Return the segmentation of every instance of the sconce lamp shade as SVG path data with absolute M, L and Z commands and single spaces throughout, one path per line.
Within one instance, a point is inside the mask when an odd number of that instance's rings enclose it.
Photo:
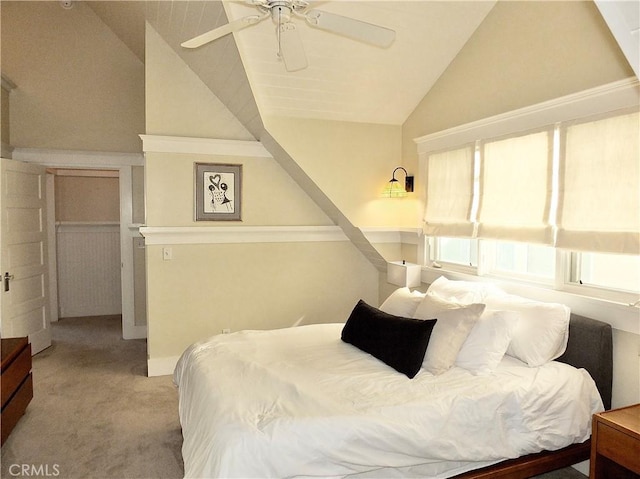
M 382 196 L 389 198 L 398 198 L 405 197 L 408 195 L 405 189 L 399 184 L 398 180 L 391 180 L 388 184 L 383 191 Z
M 407 171 L 402 167 L 398 167 L 393 170 L 392 177 L 389 181 L 382 194 L 383 197 L 393 198 L 397 198 L 406 197 L 408 192 L 413 192 L 414 181 L 414 177 L 411 175 L 407 175 Z M 405 182 L 404 186 L 401 185 L 398 179 L 394 178 L 397 170 L 402 170 L 405 174 Z
M 421 266 L 417 264 L 407 263 L 404 261 L 399 261 L 395 262 L 389 262 L 387 265 L 387 282 L 393 284 L 403 287 L 418 287 L 421 283 Z

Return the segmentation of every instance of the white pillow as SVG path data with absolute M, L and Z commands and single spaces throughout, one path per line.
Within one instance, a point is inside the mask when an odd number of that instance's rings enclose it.
M 507 294 L 493 283 L 450 280 L 443 276 L 441 276 L 428 287 L 427 293 L 436 293 L 440 298 L 452 299 L 467 304 L 483 302 L 485 297 L 492 295 L 500 296 Z
M 461 348 L 455 361 L 455 365 L 463 368 L 475 375 L 485 375 L 491 373 L 499 364 L 506 352 L 510 344 L 514 330 L 519 320 L 519 312 L 485 310 L 473 327 Z
M 531 367 L 537 367 L 561 356 L 566 351 L 570 314 L 570 309 L 566 306 L 561 304 L 540 302 L 513 295 L 507 295 L 495 296 L 491 295 L 485 299 L 488 309 L 520 312 L 520 319 L 514 333 L 506 354 L 521 360 Z
M 433 294 L 426 294 L 416 311 L 413 318 L 426 320 L 436 318 L 437 320 L 429 340 L 422 367 L 435 375 L 446 372 L 454 363 L 462 345 L 485 308 L 485 304 L 476 304 L 464 305 L 457 302 L 447 301 Z
M 426 294 L 418 291 L 411 292 L 408 287 L 403 287 L 395 290 L 382 304 L 379 308 L 381 311 L 398 316 L 408 318 L 412 318 L 418 306 Z

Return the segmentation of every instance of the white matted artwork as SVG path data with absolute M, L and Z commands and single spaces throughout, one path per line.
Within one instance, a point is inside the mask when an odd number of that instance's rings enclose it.
M 241 220 L 241 201 L 242 165 L 229 164 L 195 163 L 195 221 L 208 221 Z

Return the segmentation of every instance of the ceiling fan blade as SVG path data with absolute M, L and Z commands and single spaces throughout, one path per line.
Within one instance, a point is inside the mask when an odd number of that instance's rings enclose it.
M 222 37 L 230 33 L 242 30 L 263 20 L 269 16 L 268 14 L 266 15 L 253 15 L 244 17 L 202 34 L 182 43 L 181 46 L 187 48 L 196 48 Z
M 298 71 L 307 68 L 308 64 L 302 43 L 297 30 L 293 23 L 288 22 L 279 25 L 279 55 L 282 59 L 285 65 L 286 70 L 290 72 Z
M 387 28 L 340 15 L 315 9 L 307 12 L 305 15 L 307 21 L 311 26 L 339 34 L 360 41 L 384 48 L 388 47 L 395 41 L 395 31 Z

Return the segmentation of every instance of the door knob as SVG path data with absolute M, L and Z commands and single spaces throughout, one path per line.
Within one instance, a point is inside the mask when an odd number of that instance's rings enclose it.
M 7 272 L 6 271 L 3 278 L 4 280 L 4 291 L 7 292 L 9 291 L 10 287 L 10 280 L 14 279 L 14 275 L 11 275 Z

